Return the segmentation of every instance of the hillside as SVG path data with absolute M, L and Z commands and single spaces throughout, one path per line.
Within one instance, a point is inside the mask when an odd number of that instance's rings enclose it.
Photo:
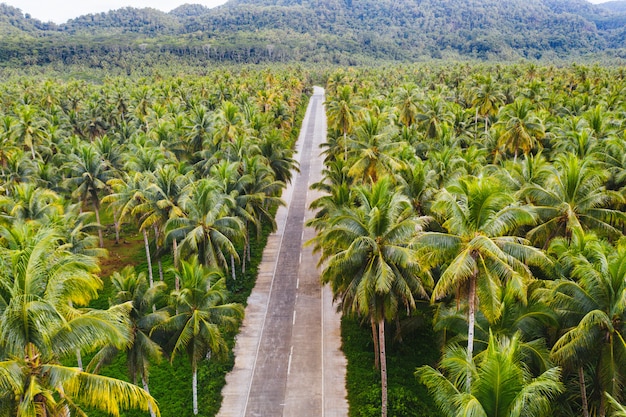
M 87 54 L 92 58 L 113 53 L 124 54 L 168 53 L 202 59 L 253 62 L 268 60 L 287 60 L 352 63 L 374 59 L 409 60 L 436 58 L 468 58 L 514 60 L 565 57 L 620 48 L 626 38 L 626 15 L 619 12 L 619 7 L 595 6 L 583 0 L 233 0 L 212 10 L 199 5 L 184 5 L 168 13 L 149 8 L 141 9 L 125 8 L 104 13 L 85 15 L 60 25 L 47 24 L 23 15 L 20 10 L 0 4 L 0 33 L 6 40 L 0 47 L 0 62 L 43 63 L 59 60 L 74 62 Z

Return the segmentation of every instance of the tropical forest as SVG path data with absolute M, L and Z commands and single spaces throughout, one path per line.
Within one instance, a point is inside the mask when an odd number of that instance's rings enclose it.
M 149 416 L 202 417 L 626 417 L 626 49 L 626 1 L 593 4 L 583 0 L 378 0 L 230 0 L 221 5 L 177 4 L 169 11 L 132 7 L 78 16 L 63 23 L 41 20 L 13 5 L 0 3 L 0 417 Z

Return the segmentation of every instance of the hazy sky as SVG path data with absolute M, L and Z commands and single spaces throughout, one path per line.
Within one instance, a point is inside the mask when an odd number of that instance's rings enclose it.
M 226 0 L 0 0 L 0 1 L 21 9 L 23 13 L 28 13 L 35 18 L 45 21 L 52 21 L 56 23 L 62 23 L 71 18 L 90 13 L 94 13 L 103 12 L 128 6 L 137 7 L 151 7 L 162 10 L 167 12 L 185 3 L 200 4 L 210 7 L 214 7 L 226 2 Z M 593 3 L 601 3 L 608 0 L 589 0 Z
M 0 0 L 0 1 L 20 9 L 25 13 L 29 13 L 33 17 L 43 21 L 52 21 L 56 23 L 63 23 L 69 19 L 90 13 L 97 13 L 129 6 L 136 7 L 150 7 L 162 10 L 167 12 L 185 3 L 200 4 L 210 7 L 214 7 L 223 4 L 227 0 Z

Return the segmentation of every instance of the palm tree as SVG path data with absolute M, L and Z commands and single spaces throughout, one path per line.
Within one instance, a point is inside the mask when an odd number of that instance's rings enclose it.
M 589 159 L 580 160 L 574 155 L 568 154 L 559 157 L 555 163 L 557 170 L 547 177 L 543 184 L 529 184 L 521 191 L 521 195 L 534 205 L 541 221 L 539 225 L 532 229 L 528 234 L 529 239 L 547 247 L 552 238 L 562 236 L 570 236 L 573 229 L 581 227 L 587 230 L 592 230 L 607 236 L 621 236 L 621 231 L 618 227 L 624 224 L 624 214 L 611 205 L 623 202 L 623 197 L 615 192 L 607 190 L 604 184 L 608 177 L 608 173 L 595 165 L 593 160 Z
M 55 216 L 63 213 L 63 205 L 61 197 L 56 193 L 48 189 L 38 187 L 34 184 L 29 182 L 16 184 L 8 189 L 10 195 L 5 197 L 0 195 L 0 216 L 12 221 L 12 222 L 21 221 L 39 221 L 45 223 Z
M 112 171 L 110 171 L 92 144 L 86 144 L 79 147 L 75 152 L 68 156 L 68 160 L 66 166 L 69 174 L 66 180 L 69 186 L 73 187 L 73 194 L 77 196 L 80 204 L 89 199 L 91 200 L 98 225 L 98 234 L 100 242 L 100 247 L 104 247 L 103 237 L 100 219 L 100 193 L 108 188 L 106 183 L 112 176 Z
M 499 113 L 499 119 L 495 126 L 497 129 L 501 129 L 501 133 L 499 137 L 499 146 L 514 154 L 514 160 L 515 162 L 520 151 L 527 156 L 531 151 L 537 147 L 537 142 L 545 136 L 545 128 L 540 118 L 534 114 L 530 101 L 523 99 L 519 99 L 509 105 L 502 107 Z
M 389 175 L 403 168 L 404 164 L 399 157 L 402 152 L 408 148 L 408 144 L 396 140 L 394 131 L 385 115 L 375 115 L 367 113 L 355 129 L 355 140 L 349 140 L 350 145 L 348 155 L 352 163 L 349 170 L 348 175 L 363 182 L 376 182 L 379 176 Z
M 35 149 L 38 141 L 42 140 L 45 134 L 45 130 L 44 119 L 39 118 L 35 108 L 27 104 L 25 104 L 16 110 L 18 121 L 15 127 L 16 131 L 16 138 L 18 143 L 22 143 L 30 149 L 32 160 L 36 160 L 36 153 Z
M 626 324 L 626 248 L 622 243 L 615 248 L 601 242 L 593 235 L 586 235 L 580 228 L 573 232 L 570 242 L 566 239 L 556 239 L 550 247 L 565 266 L 566 277 L 554 283 L 553 289 L 548 295 L 549 303 L 561 317 L 564 333 L 553 346 L 551 355 L 558 363 L 575 366 L 578 370 L 582 401 L 583 415 L 589 415 L 583 368 L 591 369 L 593 383 L 595 387 L 597 416 L 604 416 L 606 412 L 605 392 L 619 400 L 623 400 L 622 384 L 626 377 Z
M 201 150 L 206 142 L 210 139 L 213 131 L 212 122 L 210 115 L 212 114 L 202 105 L 197 105 L 192 108 L 187 129 L 186 141 L 189 154 L 191 155 Z
M 168 165 L 158 168 L 153 172 L 146 172 L 144 180 L 145 188 L 142 194 L 143 197 L 132 210 L 132 214 L 139 219 L 139 229 L 147 238 L 147 231 L 151 226 L 154 230 L 158 267 L 160 279 L 163 282 L 163 270 L 161 262 L 161 249 L 165 240 L 165 224 L 171 218 L 184 216 L 179 204 L 185 186 L 191 183 L 192 179 L 191 175 L 184 175 L 179 173 L 174 166 Z M 175 264 L 177 259 L 175 254 L 174 258 Z
M 180 241 L 179 252 L 183 254 L 197 254 L 205 266 L 220 267 L 227 271 L 229 268 L 226 256 L 231 254 L 237 261 L 239 258 L 233 242 L 243 234 L 243 224 L 239 218 L 232 215 L 235 204 L 233 197 L 223 193 L 215 180 L 203 179 L 189 185 L 181 199 L 181 207 L 185 213 L 184 217 L 169 219 L 166 228 L 169 239 L 176 239 Z
M 532 273 L 526 264 L 533 263 L 546 265 L 549 261 L 541 251 L 530 246 L 529 242 L 513 234 L 518 227 L 534 223 L 535 217 L 529 209 L 516 203 L 510 192 L 494 177 L 464 177 L 439 193 L 431 209 L 444 231 L 440 232 L 425 232 L 416 239 L 415 245 L 425 266 L 443 268 L 432 294 L 433 302 L 455 294 L 464 294 L 467 299 L 468 309 L 467 362 L 471 362 L 473 353 L 475 317 L 477 306 L 491 323 L 501 316 L 501 292 L 507 281 L 513 281 L 517 290 L 517 299 L 526 300 L 525 288 L 532 279 Z M 468 386 L 472 380 L 468 374 Z
M 171 293 L 171 305 L 177 313 L 158 326 L 157 329 L 175 332 L 171 340 L 173 344 L 171 360 L 179 353 L 186 352 L 191 362 L 192 370 L 192 383 L 193 409 L 194 415 L 198 415 L 197 383 L 198 362 L 209 355 L 213 356 L 222 357 L 226 354 L 228 349 L 222 335 L 221 331 L 231 328 L 243 317 L 243 307 L 239 304 L 226 302 L 228 295 L 223 277 L 216 269 L 209 269 L 201 265 L 195 256 L 189 262 L 181 260 L 180 269 L 171 271 L 177 276 L 181 283 L 181 289 Z
M 97 270 L 94 258 L 69 252 L 57 232 L 53 228 L 39 226 L 33 223 L 22 223 L 0 230 L 5 247 L 0 248 L 0 328 L 0 385 L 4 388 L 0 395 L 0 409 L 8 415 L 22 416 L 84 414 L 80 407 L 91 407 L 118 416 L 120 407 L 147 409 L 149 405 L 158 413 L 156 402 L 146 392 L 135 386 L 121 381 L 84 372 L 80 369 L 62 365 L 60 361 L 79 351 L 89 352 L 109 344 L 122 348 L 129 342 L 128 319 L 130 304 L 123 304 L 104 311 L 99 310 L 77 309 L 73 305 L 85 305 L 96 296 L 102 284 L 95 274 Z
M 165 296 L 166 283 L 160 282 L 150 287 L 144 272 L 137 273 L 133 266 L 127 266 L 119 272 L 115 272 L 111 277 L 111 282 L 116 292 L 111 302 L 113 306 L 130 302 L 132 306 L 130 313 L 131 342 L 125 350 L 128 370 L 134 384 L 137 384 L 137 377 L 141 378 L 143 389 L 149 394 L 148 380 L 150 363 L 160 361 L 162 357 L 162 349 L 150 336 L 152 329 L 167 319 L 167 314 L 165 310 L 154 311 L 153 307 Z M 105 353 L 115 354 L 118 350 L 113 347 L 112 352 Z M 155 411 L 150 409 L 151 415 L 154 417 Z
M 135 216 L 137 223 L 142 221 L 138 218 L 144 213 L 135 209 L 145 203 L 147 199 L 145 193 L 149 186 L 146 176 L 141 173 L 137 172 L 132 175 L 126 175 L 125 177 L 112 179 L 108 183 L 113 192 L 103 198 L 103 202 L 110 204 L 113 208 L 116 219 L 115 225 L 116 229 L 116 244 L 119 240 L 119 230 L 123 222 L 129 217 Z M 154 283 L 149 241 L 147 228 L 143 227 L 141 230 L 143 237 L 150 285 Z
M 347 135 L 351 133 L 354 127 L 356 118 L 359 111 L 359 107 L 354 102 L 353 98 L 352 87 L 348 85 L 343 85 L 337 92 L 337 96 L 330 97 L 325 104 L 328 118 L 328 122 L 330 127 L 340 132 L 343 136 L 344 156 L 344 160 L 347 160 L 347 150 L 348 146 Z
M 447 347 L 440 365 L 444 373 L 427 366 L 417 368 L 416 375 L 427 387 L 436 403 L 446 417 L 465 416 L 496 417 L 502 416 L 515 417 L 547 417 L 551 415 L 551 400 L 564 389 L 560 381 L 560 368 L 552 367 L 536 377 L 529 372 L 521 358 L 521 344 L 518 336 L 497 338 L 491 333 L 487 350 L 479 357 L 473 358 L 458 346 Z M 471 375 L 471 386 L 468 371 Z
M 356 204 L 330 213 L 329 226 L 314 239 L 316 250 L 322 250 L 320 262 L 323 267 L 321 278 L 323 283 L 330 283 L 335 299 L 339 299 L 342 311 L 369 318 L 372 328 L 372 335 L 380 364 L 382 392 L 382 417 L 387 416 L 387 378 L 385 341 L 385 320 L 391 320 L 396 317 L 401 306 L 410 311 L 416 308 L 416 298 L 425 298 L 432 283 L 429 275 L 423 273 L 416 259 L 415 251 L 408 246 L 423 222 L 416 217 L 408 200 L 394 189 L 390 177 L 384 177 L 370 187 L 362 186 L 354 189 Z
M 419 216 L 426 215 L 431 200 L 435 192 L 434 185 L 434 172 L 429 168 L 428 164 L 418 159 L 409 163 L 402 169 L 396 172 L 395 177 L 401 191 L 410 201 L 415 213 Z
M 279 131 L 273 129 L 264 136 L 259 144 L 260 154 L 267 161 L 267 165 L 270 167 L 274 174 L 275 179 L 284 183 L 290 183 L 293 171 L 298 172 L 298 163 L 293 157 L 293 150 L 288 148 L 284 144 L 284 139 Z
M 419 91 L 415 85 L 407 84 L 397 89 L 395 96 L 395 102 L 398 113 L 398 119 L 401 124 L 409 128 L 415 124 L 417 120 L 417 116 L 419 111 L 418 107 L 420 99 Z

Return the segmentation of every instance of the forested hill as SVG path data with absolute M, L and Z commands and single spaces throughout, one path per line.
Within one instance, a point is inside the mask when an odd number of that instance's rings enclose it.
M 93 66 L 103 64 L 101 57 L 130 56 L 168 53 L 200 59 L 257 62 L 266 60 L 330 62 L 348 64 L 375 59 L 408 60 L 432 58 L 455 58 L 504 59 L 569 57 L 606 51 L 621 57 L 626 36 L 626 16 L 618 2 L 604 6 L 595 6 L 583 0 L 233 0 L 212 10 L 199 5 L 185 5 L 166 13 L 153 9 L 124 8 L 106 13 L 85 15 L 60 25 L 41 22 L 10 6 L 0 3 L 0 63 L 43 63 L 58 60 L 69 62 L 88 58 Z

